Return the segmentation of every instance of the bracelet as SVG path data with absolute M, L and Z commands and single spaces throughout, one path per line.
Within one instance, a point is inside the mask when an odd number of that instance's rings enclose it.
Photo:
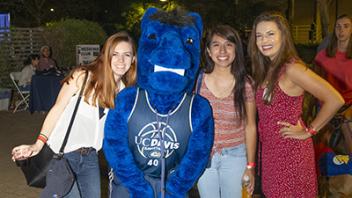
M 310 127 L 305 129 L 306 131 L 307 132 L 313 136 L 317 134 L 319 132 L 314 129 L 312 128 L 314 127 Z
M 40 135 L 37 137 L 37 140 L 39 140 L 43 142 L 45 145 L 47 141 L 47 140 L 44 136 Z
M 300 117 L 299 121 L 302 127 L 304 127 L 305 131 L 310 134 L 312 135 L 310 136 L 313 136 L 317 134 L 319 132 L 317 131 L 310 126 L 311 127 L 307 127 L 302 119 Z
M 47 141 L 48 139 L 48 138 L 45 134 L 41 133 L 40 132 L 39 136 L 43 136 Z
M 247 163 L 247 167 L 246 165 L 247 169 L 251 169 L 255 168 L 256 164 L 255 162 L 251 162 Z

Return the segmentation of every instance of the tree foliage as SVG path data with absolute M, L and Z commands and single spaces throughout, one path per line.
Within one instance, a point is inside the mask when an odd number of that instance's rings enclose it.
M 47 24 L 44 31 L 44 37 L 46 44 L 50 46 L 53 52 L 53 57 L 57 60 L 58 66 L 65 67 L 70 67 L 76 65 L 76 57 L 75 55 L 76 45 L 83 44 L 98 44 L 102 45 L 106 38 L 106 34 L 100 25 L 94 22 L 89 21 L 85 20 L 69 19 L 65 19 L 60 21 Z
M 21 26 L 37 26 L 41 25 L 42 22 L 45 14 L 45 8 L 47 5 L 47 0 L 3 0 L 5 1 L 0 4 L 1 11 L 7 11 L 11 13 L 12 20 L 14 19 L 17 24 Z
M 126 24 L 121 28 L 125 28 L 136 35 L 139 35 L 139 22 L 146 8 L 151 7 L 155 7 L 167 10 L 175 8 L 176 6 L 181 7 L 187 10 L 197 12 L 202 16 L 204 25 L 206 28 L 216 24 L 227 24 L 236 27 L 236 29 L 243 30 L 250 27 L 255 17 L 264 11 L 275 10 L 285 14 L 287 7 L 287 2 L 280 0 L 273 0 L 269 1 L 259 0 L 221 0 L 223 1 L 215 0 L 199 0 L 195 1 L 185 0 L 180 0 L 176 1 L 170 1 L 166 4 L 154 3 L 132 3 L 127 9 L 127 11 L 121 14 L 125 18 Z
M 122 13 L 121 16 L 125 18 L 125 24 L 121 27 L 119 28 L 126 29 L 131 32 L 134 36 L 138 37 L 140 33 L 140 22 L 142 17 L 144 13 L 149 7 L 153 7 L 168 11 L 171 10 L 175 9 L 177 6 L 181 7 L 183 6 L 173 1 L 164 4 L 152 3 L 147 3 L 143 2 L 133 3 L 128 7 L 128 10 Z

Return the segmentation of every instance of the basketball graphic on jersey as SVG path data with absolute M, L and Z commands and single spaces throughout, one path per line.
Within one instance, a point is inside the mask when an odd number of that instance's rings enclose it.
M 175 150 L 179 148 L 179 142 L 177 141 L 177 137 L 174 131 L 170 125 L 168 125 L 164 122 L 159 122 L 161 126 L 156 122 L 152 122 L 144 126 L 135 137 L 135 143 L 141 156 L 145 158 L 161 158 L 161 141 L 160 134 L 163 134 L 164 145 L 165 151 L 165 158 L 167 158 L 173 154 Z

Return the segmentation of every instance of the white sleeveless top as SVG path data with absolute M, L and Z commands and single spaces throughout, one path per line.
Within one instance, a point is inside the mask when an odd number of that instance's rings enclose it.
M 102 147 L 103 138 L 104 134 L 104 127 L 108 109 L 104 109 L 104 116 L 99 119 L 99 107 L 90 105 L 84 101 L 84 99 L 82 96 L 77 112 L 67 143 L 64 150 L 64 154 L 78 149 L 82 147 L 92 147 L 99 151 Z M 51 149 L 56 153 L 58 153 L 64 139 L 76 102 L 77 102 L 78 94 L 71 98 L 68 104 L 61 115 L 54 128 L 47 142 Z M 122 81 L 120 81 L 120 92 L 124 87 Z

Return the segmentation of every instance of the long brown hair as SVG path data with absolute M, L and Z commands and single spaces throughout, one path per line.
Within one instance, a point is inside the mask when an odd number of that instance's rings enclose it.
M 336 35 L 336 25 L 338 20 L 341 19 L 345 18 L 349 19 L 352 24 L 352 17 L 348 16 L 347 14 L 343 14 L 338 17 L 335 22 L 334 27 L 333 33 L 330 39 L 330 41 L 326 49 L 326 53 L 328 57 L 335 57 L 337 49 L 337 43 L 338 39 Z M 348 59 L 352 59 L 352 39 L 350 34 L 349 44 L 348 42 L 348 44 L 346 54 L 346 58 Z
M 98 100 L 98 106 L 105 108 L 114 108 L 114 102 L 116 91 L 118 85 L 116 84 L 111 66 L 111 61 L 115 47 L 121 42 L 127 42 L 131 44 L 133 51 L 133 56 L 137 57 L 136 56 L 136 46 L 134 41 L 130 35 L 127 32 L 121 31 L 109 37 L 106 41 L 103 47 L 99 56 L 91 63 L 87 65 L 80 66 L 74 69 L 63 81 L 63 83 L 67 83 L 73 76 L 76 71 L 83 70 L 88 70 L 90 74 L 89 82 L 87 82 L 87 87 L 84 93 L 85 101 L 88 102 L 89 97 L 93 92 L 93 103 Z M 123 75 L 121 79 L 123 83 L 127 86 L 134 85 L 136 81 L 136 60 L 131 65 L 130 69 Z
M 246 118 L 245 99 L 245 83 L 250 81 L 245 68 L 245 63 L 242 43 L 240 37 L 238 33 L 235 29 L 228 25 L 217 25 L 209 30 L 206 35 L 205 46 L 208 49 L 210 49 L 210 45 L 212 41 L 213 36 L 216 35 L 221 37 L 231 42 L 235 45 L 235 59 L 231 65 L 231 73 L 236 80 L 235 86 L 232 90 L 234 94 L 234 106 L 238 109 L 241 120 L 243 120 Z M 210 73 L 214 70 L 215 64 L 209 55 L 208 50 L 204 49 L 205 64 L 204 71 L 206 73 Z
M 265 12 L 256 17 L 254 22 L 251 33 L 248 46 L 248 53 L 250 56 L 252 67 L 252 75 L 255 81 L 255 86 L 256 90 L 260 86 L 268 79 L 267 90 L 264 99 L 265 103 L 269 104 L 273 95 L 274 86 L 278 80 L 279 73 L 284 64 L 290 60 L 295 59 L 299 59 L 296 51 L 288 23 L 286 19 L 280 14 L 275 12 Z M 272 60 L 269 59 L 269 57 L 265 57 L 259 50 L 256 44 L 256 29 L 259 22 L 274 22 L 277 26 L 281 33 L 282 42 L 277 56 Z

